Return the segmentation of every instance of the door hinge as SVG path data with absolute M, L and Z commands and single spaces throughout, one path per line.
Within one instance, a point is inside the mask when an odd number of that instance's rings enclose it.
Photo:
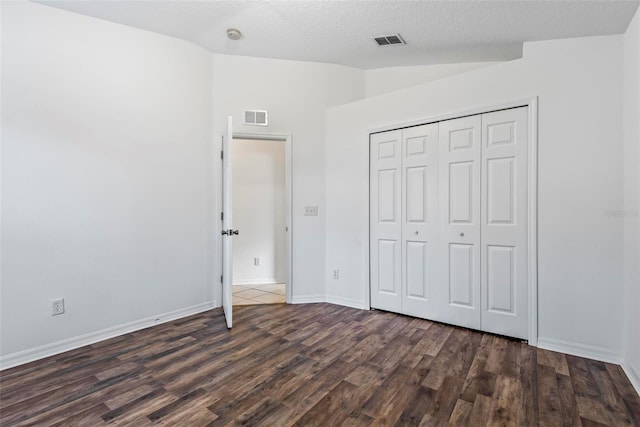
M 223 156 L 224 152 L 222 151 L 221 150 L 220 155 L 221 160 L 223 160 Z
M 223 275 L 221 275 L 220 278 L 220 283 L 223 283 Z
M 225 220 L 224 219 L 224 212 L 221 212 L 221 221 Z

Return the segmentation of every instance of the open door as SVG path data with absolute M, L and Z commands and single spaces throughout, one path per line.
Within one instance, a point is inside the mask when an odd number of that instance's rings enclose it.
M 238 230 L 233 230 L 232 211 L 232 157 L 231 144 L 233 135 L 232 132 L 232 116 L 228 117 L 226 134 L 223 136 L 222 147 L 222 165 L 223 195 L 222 212 L 223 212 L 222 223 L 222 304 L 228 329 L 232 327 L 232 308 L 233 258 L 233 251 L 232 236 L 238 234 Z

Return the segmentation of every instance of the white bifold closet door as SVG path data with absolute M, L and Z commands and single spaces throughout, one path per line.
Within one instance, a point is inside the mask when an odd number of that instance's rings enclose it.
M 437 195 L 438 125 L 432 124 L 371 135 L 371 205 L 370 214 L 371 240 L 370 244 L 371 268 L 371 305 L 376 308 L 424 317 L 435 316 L 438 275 L 438 247 L 437 243 L 438 225 Z
M 398 130 L 372 135 L 370 139 L 370 192 L 371 196 L 370 215 L 370 259 L 371 305 L 376 308 L 397 312 L 402 312 L 401 294 L 401 202 L 402 132 Z
M 371 204 L 370 211 L 371 307 L 377 308 L 505 335 L 526 339 L 528 330 L 527 259 L 527 152 L 528 118 L 527 107 L 522 107 L 371 135 Z
M 437 320 L 469 328 L 480 329 L 480 208 L 481 149 L 481 116 L 478 115 L 440 122 L 439 164 L 440 168 L 439 180 L 440 196 L 439 204 L 440 218 L 440 262 L 441 270 L 440 315 Z
M 438 276 L 438 211 L 437 207 L 438 189 L 438 124 L 432 124 L 403 129 L 402 134 L 402 225 L 401 229 L 402 241 L 401 294 L 403 313 L 421 317 L 435 317 L 437 308 L 436 299 Z
M 495 333 L 525 339 L 528 335 L 528 181 L 528 110 L 526 107 L 495 112 L 482 115 L 482 135 L 481 236 L 482 249 L 481 302 L 482 312 L 481 316 L 482 330 Z

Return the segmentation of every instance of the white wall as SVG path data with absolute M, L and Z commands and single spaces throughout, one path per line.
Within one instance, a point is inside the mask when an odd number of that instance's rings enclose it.
M 211 166 L 211 55 L 197 46 L 182 41 L 29 2 L 2 2 L 2 140 L 1 345 L 0 354 L 4 356 L 163 313 L 211 305 L 213 290 L 209 260 L 213 257 L 211 240 L 212 224 L 209 215 L 213 204 Z M 67 314 L 51 317 L 50 299 L 64 296 Z
M 234 229 L 240 230 L 239 235 L 233 237 L 233 283 L 238 284 L 283 283 L 286 279 L 285 238 L 285 142 L 281 141 L 233 139 L 232 143 L 233 163 L 233 219 Z M 259 265 L 254 265 L 255 257 L 259 258 Z
M 364 97 L 364 82 L 363 71 L 336 65 L 222 55 L 214 55 L 213 89 L 214 107 L 214 136 L 217 140 L 224 131 L 227 115 L 233 115 L 235 132 L 291 133 L 292 137 L 292 219 L 293 245 L 292 249 L 293 277 L 292 295 L 294 302 L 316 301 L 324 298 L 325 216 L 325 168 L 324 164 L 325 112 L 327 107 L 343 104 Z M 269 127 L 260 127 L 242 125 L 243 109 L 269 110 Z M 304 216 L 304 207 L 310 205 L 319 206 L 319 216 Z M 219 176 L 219 160 L 215 174 Z
M 365 93 L 366 97 L 370 97 L 425 83 L 442 78 L 497 64 L 499 62 L 473 62 L 471 63 L 459 63 L 413 66 L 390 67 L 368 70 L 365 71 Z
M 640 11 L 637 12 L 624 37 L 624 171 L 625 175 L 624 188 L 624 208 L 623 215 L 618 219 L 624 223 L 624 261 L 625 303 L 624 342 L 625 346 L 624 361 L 625 370 L 634 382 L 636 388 L 640 393 L 640 235 L 640 100 Z
M 7 366 L 147 324 L 211 306 L 219 294 L 219 233 L 219 140 L 228 113 L 236 117 L 236 131 L 293 134 L 293 297 L 294 303 L 322 299 L 324 295 L 324 108 L 364 97 L 364 71 L 334 65 L 213 55 L 187 42 L 28 2 L 2 2 L 2 204 L 0 365 Z M 262 108 L 270 111 L 270 127 L 258 128 L 240 125 L 243 108 Z M 64 296 L 68 312 L 62 316 L 50 317 L 50 299 Z M 319 217 L 303 217 L 305 205 L 319 205 Z
M 328 111 L 326 155 L 327 171 L 327 233 L 325 278 L 333 268 L 341 268 L 340 280 L 327 279 L 327 292 L 331 298 L 349 301 L 354 305 L 367 305 L 368 265 L 368 131 L 373 128 L 539 96 L 539 336 L 541 345 L 618 361 L 622 353 L 623 265 L 623 225 L 620 221 L 605 214 L 623 205 L 622 145 L 622 36 L 608 36 L 532 43 L 525 45 L 523 59 L 483 68 L 411 88 L 333 108 Z

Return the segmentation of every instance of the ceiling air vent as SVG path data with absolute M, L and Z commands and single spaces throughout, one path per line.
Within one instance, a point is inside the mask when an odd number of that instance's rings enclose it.
M 244 110 L 244 124 L 248 125 L 252 125 L 267 126 L 268 124 L 268 115 L 267 111 L 257 110 Z
M 402 45 L 407 44 L 399 34 L 388 35 L 378 36 L 373 38 L 378 45 L 381 46 Z

